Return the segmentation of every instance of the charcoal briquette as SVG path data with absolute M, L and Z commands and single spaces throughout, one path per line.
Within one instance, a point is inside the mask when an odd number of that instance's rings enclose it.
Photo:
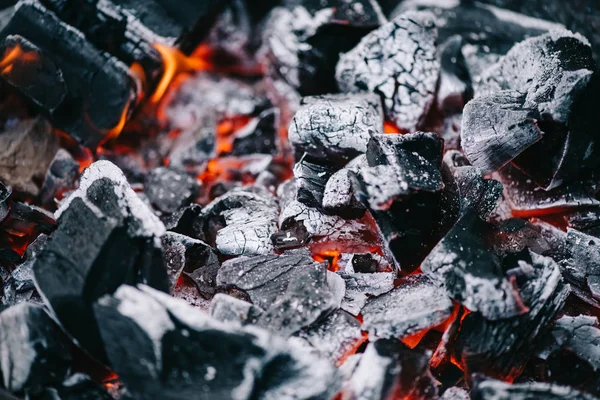
M 190 204 L 198 192 L 200 185 L 196 179 L 185 172 L 171 167 L 158 167 L 149 172 L 145 180 L 144 188 L 144 192 L 153 206 L 158 210 L 165 213 L 172 213 Z

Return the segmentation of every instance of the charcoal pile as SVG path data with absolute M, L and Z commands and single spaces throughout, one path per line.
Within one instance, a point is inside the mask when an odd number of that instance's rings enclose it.
M 0 398 L 23 400 L 153 400 L 157 399 L 328 400 L 600 399 L 600 174 L 597 106 L 600 95 L 598 21 L 600 6 L 588 0 L 575 1 L 572 10 L 562 2 L 386 0 L 236 0 L 201 2 L 190 0 L 11 0 L 0 3 Z

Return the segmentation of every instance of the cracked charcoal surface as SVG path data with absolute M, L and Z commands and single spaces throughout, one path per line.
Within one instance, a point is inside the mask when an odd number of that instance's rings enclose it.
M 210 307 L 210 315 L 217 320 L 224 322 L 231 322 L 241 324 L 239 325 L 255 324 L 263 310 L 252 304 L 225 294 L 217 293 L 212 299 Z
M 456 387 L 452 387 L 445 391 L 443 395 L 440 398 L 440 400 L 470 400 L 471 398 L 468 391 L 464 389 Z
M 590 292 L 595 299 L 600 298 L 600 239 L 581 232 L 574 229 L 568 228 L 566 244 L 567 256 L 564 264 L 567 279 L 568 279 L 581 288 Z
M 324 189 L 322 203 L 323 210 L 327 213 L 341 216 L 349 219 L 362 217 L 365 212 L 365 207 L 357 199 L 354 188 L 354 174 L 360 170 L 360 168 L 351 169 L 346 167 L 334 173 L 327 182 Z
M 444 286 L 448 295 L 472 311 L 477 311 L 483 314 L 487 319 L 496 320 L 521 314 L 526 311 L 522 304 L 519 294 L 503 273 L 500 260 L 487 245 L 484 237 L 489 234 L 491 227 L 471 211 L 463 215 L 454 226 L 423 262 L 421 266 L 423 273 L 439 284 Z
M 297 200 L 310 207 L 321 208 L 323 200 L 323 195 L 327 182 L 335 171 L 335 167 L 328 165 L 321 165 L 310 161 L 303 157 L 294 167 L 293 172 L 295 179 L 295 183 L 297 187 Z
M 341 308 L 351 314 L 357 316 L 361 311 L 371 296 L 379 296 L 393 289 L 394 285 L 395 273 L 380 272 L 368 273 L 344 273 L 338 272 L 340 276 L 344 279 L 346 287 L 345 295 L 342 301 Z
M 395 398 L 412 398 L 424 400 L 437 398 L 437 390 L 433 384 L 434 380 L 428 369 L 429 365 L 430 353 L 422 350 L 411 350 L 396 339 L 381 339 L 369 344 L 354 370 L 350 380 L 343 387 L 344 396 L 364 400 L 391 400 Z
M 542 118 L 535 108 L 530 108 L 525 104 L 526 98 L 519 91 L 505 90 L 474 99 L 464 106 L 461 133 L 461 144 L 466 156 L 473 165 L 481 169 L 485 175 L 497 170 L 512 160 L 530 146 L 542 139 L 543 133 L 540 129 L 537 122 Z
M 547 383 L 535 382 L 530 383 L 512 384 L 506 383 L 498 380 L 486 379 L 477 383 L 472 391 L 471 398 L 475 400 L 526 400 L 531 399 L 564 400 L 597 400 L 597 398 L 591 395 L 583 393 L 570 387 Z
M 333 162 L 341 166 L 358 155 L 365 152 L 371 133 L 379 133 L 383 131 L 383 113 L 380 100 L 375 94 L 358 93 L 356 94 L 336 94 L 304 97 L 299 108 L 289 126 L 289 140 L 295 151 L 297 157 L 301 157 L 305 153 L 312 157 L 323 162 L 329 163 Z
M 276 399 L 285 394 L 298 399 L 328 399 L 338 389 L 330 382 L 335 382 L 336 372 L 331 364 L 275 337 L 269 336 L 265 331 L 254 328 L 245 328 L 220 322 L 181 301 L 143 286 L 137 288 L 123 286 L 112 296 L 105 296 L 96 303 L 94 309 L 112 365 L 134 397 L 143 400 L 156 398 L 157 392 L 165 399 L 179 399 L 189 397 L 204 399 L 218 398 L 253 399 Z M 140 365 L 140 357 L 147 361 Z
M 436 87 L 440 70 L 440 62 L 437 56 L 436 48 L 437 32 L 433 15 L 426 12 L 407 12 L 397 17 L 364 37 L 354 49 L 342 55 L 336 69 L 336 78 L 339 88 L 344 92 L 371 91 L 381 96 L 386 117 L 402 130 L 415 131 L 434 100 Z
M 50 206 L 55 198 L 59 198 L 65 192 L 74 188 L 79 172 L 79 163 L 65 150 L 61 148 L 56 153 L 46 173 L 40 192 L 40 199 L 43 205 Z M 2 220 L 0 212 L 0 221 Z
M 436 98 L 437 108 L 443 111 L 444 115 L 449 115 L 462 112 L 464 105 L 473 97 L 473 91 L 471 83 L 471 79 L 462 50 L 464 43 L 463 38 L 458 35 L 454 35 L 446 40 L 439 48 L 440 66 L 441 66 L 440 75 Z
M 450 316 L 453 309 L 453 304 L 440 287 L 424 275 L 415 275 L 409 277 L 400 285 L 387 293 L 369 300 L 362 310 L 363 320 L 362 328 L 368 332 L 371 340 L 375 338 L 403 338 L 433 327 L 440 324 Z
M 151 171 L 147 176 L 145 181 L 144 192 L 153 206 L 162 212 L 169 213 L 174 213 L 182 207 L 189 205 L 198 191 L 198 181 L 185 172 L 173 168 L 165 167 L 159 167 Z
M 371 273 L 378 273 L 389 272 L 393 270 L 393 267 L 387 258 L 375 253 L 341 253 L 337 262 L 339 267 L 339 271 L 348 274 L 360 273 L 364 274 Z
M 487 320 L 479 313 L 472 313 L 466 316 L 463 322 L 457 338 L 457 355 L 465 366 L 468 373 L 481 372 L 493 377 L 504 378 L 510 376 L 517 376 L 534 351 L 534 347 L 546 334 L 551 328 L 552 323 L 562 308 L 570 291 L 569 286 L 565 284 L 561 276 L 560 267 L 550 258 L 529 252 L 529 260 L 520 261 L 533 267 L 534 274 L 519 285 L 519 291 L 525 304 L 529 310 L 526 314 L 506 319 L 493 321 Z

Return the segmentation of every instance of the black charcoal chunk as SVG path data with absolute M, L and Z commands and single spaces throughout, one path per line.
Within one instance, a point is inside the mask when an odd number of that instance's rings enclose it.
M 316 323 L 307 328 L 301 330 L 295 336 L 306 340 L 322 357 L 327 358 L 336 364 L 341 362 L 346 357 L 354 353 L 366 338 L 361 329 L 359 321 L 351 315 L 339 309 L 323 320 Z
M 361 313 L 361 311 L 370 297 L 379 296 L 390 291 L 394 288 L 394 281 L 396 274 L 392 272 L 356 273 L 346 273 L 340 272 L 339 274 L 345 282 L 346 288 L 345 294 L 341 304 L 342 309 L 355 316 Z
M 111 364 L 133 397 L 141 400 L 154 399 L 159 392 L 161 399 L 180 399 L 185 398 L 212 399 L 216 398 L 248 400 L 253 399 L 266 400 L 282 398 L 283 393 L 297 399 L 328 399 L 337 391 L 337 385 L 330 384 L 336 380 L 336 372 L 331 364 L 256 328 L 242 328 L 234 324 L 224 324 L 179 300 L 140 284 L 138 288 L 123 286 L 116 291 L 114 296 L 105 296 L 95 304 L 94 309 Z
M 284 293 L 265 309 L 264 313 L 257 319 L 257 325 L 284 337 L 287 337 L 323 318 L 340 307 L 345 289 L 343 280 L 338 276 L 327 271 L 328 263 L 314 263 L 311 265 L 302 267 L 291 277 Z
M 268 154 L 275 155 L 277 151 L 277 144 L 279 120 L 279 109 L 272 108 L 264 111 L 258 116 L 254 118 L 245 126 L 234 133 L 233 144 L 231 154 L 237 156 L 257 154 Z
M 496 320 L 515 316 L 526 312 L 518 292 L 503 272 L 500 258 L 493 252 L 486 242 L 486 236 L 490 234 L 491 226 L 479 218 L 475 212 L 471 211 L 464 214 L 436 247 L 432 251 L 423 262 L 421 266 L 423 273 L 439 284 L 444 286 L 449 296 L 462 304 L 471 311 L 478 311 L 487 319 Z
M 66 378 L 61 384 L 44 388 L 41 392 L 33 394 L 28 392 L 28 394 L 32 400 L 111 400 L 115 398 L 106 390 L 104 386 L 96 382 L 88 376 L 81 373 L 76 373 Z M 122 396 L 122 400 L 128 400 L 128 397 Z
M 0 223 L 5 219 L 9 212 L 9 199 L 12 193 L 11 188 L 6 186 L 3 182 L 0 181 Z
M 567 279 L 581 288 L 586 289 L 591 293 L 594 298 L 600 299 L 600 240 L 596 237 L 588 235 L 574 229 L 569 228 L 567 231 L 567 240 L 566 244 L 567 256 L 564 265 Z
M 86 146 L 93 147 L 110 137 L 121 132 L 115 131 L 126 118 L 136 98 L 137 88 L 126 64 L 93 46 L 79 31 L 61 21 L 54 13 L 50 12 L 37 1 L 24 1 L 19 3 L 10 21 L 0 34 L 3 39 L 1 49 L 8 52 L 20 46 L 34 61 L 26 62 L 27 57 L 16 59 L 10 72 L 2 75 L 3 79 L 15 88 L 34 105 L 40 108 L 53 123 L 55 127 L 61 129 Z
M 199 187 L 198 181 L 185 172 L 169 167 L 159 167 L 151 171 L 147 176 L 145 181 L 144 192 L 153 206 L 160 211 L 166 213 L 173 213 L 181 208 L 190 204 L 194 198 L 198 191 Z
M 263 46 L 260 52 L 260 59 L 266 67 L 267 75 L 274 79 L 280 79 L 304 96 L 335 92 L 335 66 L 339 59 L 340 54 L 353 48 L 363 36 L 381 24 L 385 20 L 374 0 L 354 0 L 350 1 L 330 0 L 318 2 L 295 1 L 285 1 L 284 6 L 273 9 L 266 20 L 263 35 Z
M 187 236 L 172 232 L 167 232 L 162 238 L 162 244 L 164 251 L 164 257 L 169 278 L 170 289 L 172 290 L 183 273 L 193 279 L 201 295 L 207 298 L 211 296 L 215 293 L 216 277 L 219 267 L 219 261 L 217 256 L 211 247 L 200 240 L 191 238 Z
M 367 160 L 365 154 L 357 157 L 350 162 L 343 168 L 332 175 L 327 182 L 323 194 L 323 199 L 322 204 L 323 210 L 327 213 L 341 216 L 349 219 L 362 217 L 366 209 L 364 205 L 359 201 L 354 189 L 355 176 L 362 168 L 368 166 Z
M 471 83 L 471 79 L 462 50 L 464 43 L 462 37 L 458 35 L 454 35 L 446 40 L 440 47 L 439 53 L 441 69 L 436 98 L 437 104 L 437 108 L 442 111 L 445 115 L 449 115 L 462 112 L 464 105 L 473 97 L 473 89 Z
M 391 400 L 397 398 L 432 399 L 437 398 L 437 390 L 434 385 L 434 379 L 429 370 L 430 353 L 419 350 L 411 350 L 399 341 L 395 339 L 381 339 L 369 344 L 357 365 L 349 381 L 344 384 L 343 391 L 345 397 L 354 399 L 369 400 Z
M 274 249 L 278 251 L 282 251 L 297 248 L 306 245 L 310 239 L 310 236 L 304 224 L 298 223 L 277 232 L 270 236 Z
M 596 165 L 594 126 L 596 122 L 596 113 L 589 104 L 595 101 L 598 83 L 594 75 L 596 67 L 589 42 L 581 36 L 565 30 L 557 30 L 535 38 L 528 39 L 514 46 L 488 73 L 485 87 L 481 93 L 491 93 L 503 90 L 515 90 L 524 94 L 523 109 L 528 110 L 535 110 L 539 116 L 539 125 L 544 134 L 544 138 L 536 144 L 530 147 L 514 160 L 514 163 L 544 189 L 551 189 L 559 186 L 564 182 L 572 180 L 583 170 Z M 491 124 L 500 135 L 508 135 L 508 126 L 499 120 Z M 466 125 L 463 118 L 462 138 L 467 138 Z
M 425 275 L 413 275 L 405 279 L 399 286 L 382 295 L 369 300 L 362 310 L 363 320 L 362 328 L 369 333 L 369 337 L 373 339 L 380 338 L 404 338 L 441 324 L 450 317 L 454 306 L 450 299 L 442 289 Z
M 279 297 L 285 294 L 289 283 L 293 278 L 315 263 L 307 249 L 288 251 L 280 255 L 273 254 L 250 257 L 240 257 L 224 262 L 219 270 L 217 277 L 218 286 L 234 287 L 247 293 L 254 305 L 267 310 Z
M 58 220 L 58 227 L 34 262 L 33 268 L 36 286 L 45 303 L 54 313 L 62 325 L 79 343 L 82 347 L 99 359 L 104 359 L 104 352 L 91 310 L 92 303 L 101 296 L 111 293 L 122 284 L 145 283 L 160 290 L 168 291 L 168 280 L 161 247 L 160 238 L 165 232 L 164 226 L 131 188 L 120 170 L 108 161 L 98 161 L 87 168 L 82 177 L 79 188 L 64 202 L 56 213 Z
M 389 272 L 393 270 L 393 266 L 390 263 L 387 258 L 376 253 L 342 253 L 339 258 L 337 263 L 340 269 L 340 271 L 346 274 L 352 274 L 357 273 L 361 274 Z
M 567 222 L 568 226 L 575 229 L 592 236 L 600 237 L 600 210 L 594 209 L 587 210 L 583 210 L 576 212 L 570 213 L 565 217 Z
M 558 228 L 548 223 L 539 220 L 530 222 L 517 218 L 511 218 L 500 222 L 496 225 L 491 240 L 495 252 L 502 256 L 519 253 L 527 248 L 538 254 L 556 257 L 560 259 L 565 257 L 567 244 L 567 234 Z
M 569 387 L 547 383 L 537 382 L 513 384 L 507 383 L 499 380 L 487 379 L 481 379 L 474 387 L 471 395 L 471 399 L 476 400 L 525 400 L 534 399 L 557 400 L 598 400 L 594 396 L 584 393 Z
M 12 392 L 20 392 L 24 390 L 36 391 L 47 385 L 62 382 L 71 364 L 70 343 L 53 320 L 40 305 L 29 303 L 21 303 L 5 310 L 0 313 L 0 326 L 2 333 L 0 340 L 0 345 L 2 349 L 2 357 L 0 361 L 0 367 L 3 379 L 3 387 Z
M 299 108 L 289 126 L 289 140 L 299 158 L 305 153 L 311 157 L 325 163 L 342 166 L 347 162 L 366 151 L 371 133 L 381 133 L 383 129 L 383 114 L 379 98 L 373 94 L 359 93 L 355 94 L 339 94 L 310 97 L 304 97 Z
M 408 12 L 397 17 L 364 37 L 355 48 L 341 56 L 336 68 L 336 78 L 339 88 L 344 92 L 371 91 L 381 96 L 386 117 L 402 130 L 415 131 L 423 120 L 433 102 L 440 71 L 440 62 L 437 56 L 436 46 L 437 34 L 434 15 L 424 12 Z
M 519 289 L 524 305 L 530 310 L 523 315 L 494 321 L 487 319 L 480 313 L 471 313 L 466 316 L 459 331 L 456 344 L 457 358 L 465 368 L 467 376 L 475 372 L 480 372 L 490 376 L 504 379 L 518 376 L 533 353 L 537 344 L 549 332 L 556 317 L 561 310 L 569 294 L 569 285 L 564 283 L 559 267 L 551 258 L 530 253 L 517 263 L 524 268 L 526 263 L 533 268 L 533 275 L 519 279 Z
M 174 168 L 181 169 L 192 172 L 199 173 L 205 169 L 208 161 L 216 157 L 216 122 L 214 116 L 210 113 L 205 113 L 198 117 L 199 121 L 194 124 L 190 127 L 185 128 L 174 141 L 169 154 L 169 165 Z
M 447 389 L 440 398 L 440 400 L 469 400 L 471 399 L 470 395 L 468 391 L 462 388 L 456 387 L 452 387 L 448 389 Z
M 56 198 L 60 200 L 67 191 L 74 189 L 76 181 L 79 175 L 80 164 L 64 149 L 59 149 L 51 163 L 46 173 L 43 185 L 41 189 L 40 200 L 44 205 L 49 206 L 53 204 Z
M 461 144 L 466 156 L 473 165 L 481 169 L 483 173 L 488 174 L 501 168 L 543 137 L 543 133 L 538 124 L 541 117 L 536 108 L 526 104 L 526 96 L 515 90 L 504 90 L 484 96 L 479 97 L 469 102 L 465 107 L 463 113 L 461 133 Z
M 231 322 L 241 324 L 239 325 L 255 324 L 259 316 L 262 314 L 263 310 L 256 306 L 250 303 L 222 293 L 218 293 L 212 299 L 210 307 L 210 315 L 217 320 L 224 322 Z
M 296 197 L 298 201 L 310 207 L 321 208 L 326 184 L 335 171 L 335 167 L 324 162 L 323 165 L 311 161 L 304 156 L 294 167 L 293 171 L 297 188 L 297 193 Z
M 48 239 L 47 235 L 41 233 L 27 248 L 24 255 L 25 261 L 14 269 L 4 283 L 2 295 L 0 300 L 0 304 L 5 307 L 11 306 L 19 303 L 28 301 L 41 303 L 41 299 L 35 287 L 33 269 L 33 264 L 36 258 L 44 248 Z

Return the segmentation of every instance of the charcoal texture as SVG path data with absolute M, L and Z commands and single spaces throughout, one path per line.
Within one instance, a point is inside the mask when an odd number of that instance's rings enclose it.
M 305 153 L 311 157 L 329 164 L 333 163 L 341 166 L 353 158 L 365 152 L 371 133 L 381 133 L 383 129 L 383 113 L 381 107 L 381 102 L 374 94 L 357 93 L 359 94 L 339 94 L 310 97 L 303 97 L 300 106 L 289 126 L 289 139 L 298 157 Z
M 324 211 L 327 213 L 341 216 L 345 218 L 359 218 L 363 216 L 365 211 L 365 207 L 358 199 L 356 194 L 354 185 L 355 179 L 355 174 L 359 172 L 361 168 L 367 166 L 366 156 L 362 155 L 354 159 L 343 168 L 333 174 L 326 183 L 323 194 L 322 206 Z
M 310 207 L 321 208 L 326 184 L 335 171 L 334 167 L 327 165 L 321 165 L 310 161 L 303 157 L 294 167 L 293 171 L 297 188 L 297 200 Z
M 566 259 L 564 265 L 566 270 L 565 274 L 569 280 L 581 288 L 591 293 L 594 298 L 600 299 L 600 240 L 593 236 L 588 235 L 574 229 L 567 229 L 566 254 Z
M 4 307 L 9 307 L 24 302 L 41 302 L 41 299 L 35 287 L 34 281 L 33 266 L 35 260 L 46 245 L 48 238 L 46 234 L 41 234 L 28 246 L 23 257 L 25 260 L 11 272 L 9 277 L 5 280 L 2 295 L 0 302 Z
M 233 141 L 231 154 L 237 156 L 256 154 L 275 154 L 277 151 L 277 141 L 279 118 L 279 111 L 274 108 L 263 111 L 259 116 L 252 119 L 246 126 L 234 133 L 234 137 Z
M 58 220 L 58 228 L 51 236 L 46 246 L 36 259 L 33 266 L 36 285 L 46 304 L 50 307 L 66 330 L 89 352 L 100 359 L 104 359 L 104 352 L 91 310 L 92 302 L 105 294 L 111 293 L 124 283 L 145 283 L 164 291 L 168 291 L 168 282 L 160 240 L 165 231 L 165 227 L 130 187 L 122 173 L 117 167 L 106 161 L 98 161 L 90 166 L 82 176 L 79 189 L 64 202 L 56 213 Z
M 335 380 L 336 373 L 331 364 L 307 353 L 303 350 L 255 328 L 241 328 L 235 325 L 224 324 L 180 301 L 142 285 L 138 289 L 122 285 L 113 296 L 105 296 L 95 304 L 94 309 L 111 364 L 134 397 L 138 399 L 153 399 L 158 394 L 165 399 L 178 399 L 189 397 L 204 399 L 218 398 L 229 399 L 276 399 L 285 394 L 298 399 L 327 399 L 335 393 L 337 385 L 331 385 Z M 139 359 L 145 359 L 141 365 Z
M 453 309 L 453 304 L 440 287 L 423 274 L 409 277 L 394 289 L 382 295 L 369 300 L 362 310 L 363 320 L 362 328 L 369 333 L 371 340 L 377 338 L 403 338 L 433 327 L 442 323 L 449 317 Z
M 343 92 L 371 91 L 381 96 L 386 117 L 402 130 L 415 131 L 433 103 L 440 70 L 440 62 L 437 56 L 436 46 L 437 34 L 434 17 L 431 13 L 415 12 L 408 12 L 397 17 L 364 37 L 354 49 L 342 55 L 336 69 L 336 81 Z
M 151 171 L 147 176 L 145 181 L 144 192 L 153 206 L 163 213 L 174 213 L 182 207 L 189 205 L 197 193 L 200 186 L 195 179 L 183 171 L 167 167 L 159 167 Z
M 79 174 L 79 164 L 65 149 L 59 149 L 47 170 L 41 190 L 40 197 L 41 203 L 49 207 L 56 199 L 60 199 L 64 193 L 74 188 Z
M 515 384 L 511 384 L 496 380 L 486 379 L 477 383 L 470 397 L 475 400 L 523 400 L 535 398 L 551 400 L 559 399 L 568 400 L 596 400 L 597 398 L 591 395 L 583 393 L 570 387 L 538 382 Z
M 445 115 L 449 115 L 462 112 L 464 105 L 473 97 L 473 89 L 471 83 L 471 79 L 462 50 L 464 43 L 462 37 L 458 35 L 454 35 L 447 39 L 439 48 L 440 66 L 440 75 L 436 97 L 437 108 L 442 111 Z
M 379 296 L 392 290 L 394 286 L 395 273 L 376 272 L 374 273 L 339 273 L 345 282 L 346 288 L 345 295 L 342 302 L 341 307 L 344 310 L 355 316 L 359 314 L 371 296 Z
M 212 299 L 210 307 L 210 315 L 217 320 L 224 322 L 231 322 L 241 324 L 239 325 L 255 324 L 258 317 L 262 314 L 263 310 L 256 306 L 250 303 L 222 293 L 218 293 Z
M 5 219 L 9 212 L 9 199 L 12 192 L 11 188 L 6 186 L 3 182 L 0 181 L 0 223 Z

